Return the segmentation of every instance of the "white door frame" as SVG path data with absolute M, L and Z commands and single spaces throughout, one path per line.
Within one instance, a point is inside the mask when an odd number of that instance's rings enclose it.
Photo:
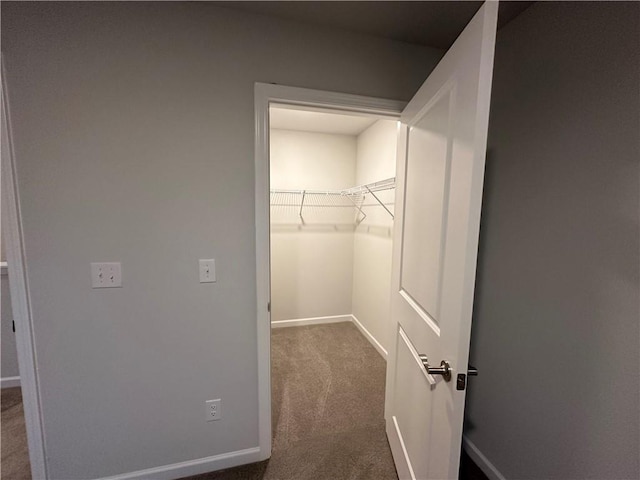
M 26 274 L 26 263 L 23 246 L 22 221 L 18 198 L 18 189 L 15 175 L 13 141 L 12 141 L 4 58 L 0 56 L 2 109 L 1 168 L 1 211 L 3 227 L 7 229 L 3 233 L 6 250 L 11 300 L 16 332 L 16 343 L 26 429 L 32 478 L 38 480 L 47 479 L 45 448 L 41 410 L 41 402 L 34 344 L 32 313 Z
M 269 307 L 270 297 L 270 218 L 269 155 L 269 107 L 272 103 L 333 109 L 354 113 L 360 113 L 395 119 L 398 119 L 407 102 L 355 95 L 270 84 L 256 83 L 254 91 L 255 95 L 255 200 L 257 332 L 258 388 L 258 409 L 260 458 L 264 460 L 271 456 L 271 390 L 270 345 L 271 328 Z

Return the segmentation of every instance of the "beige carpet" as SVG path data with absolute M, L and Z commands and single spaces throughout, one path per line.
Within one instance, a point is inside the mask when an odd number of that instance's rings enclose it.
M 189 478 L 189 480 L 396 480 L 397 478 L 384 428 L 384 411 L 385 361 L 351 323 L 273 329 L 272 334 L 272 389 L 273 441 L 272 456 L 269 461 Z
M 20 480 L 31 479 L 23 408 L 21 391 L 20 387 L 2 389 L 0 396 L 1 414 L 1 439 L 0 454 L 1 458 L 0 471 L 0 478 L 7 480 Z

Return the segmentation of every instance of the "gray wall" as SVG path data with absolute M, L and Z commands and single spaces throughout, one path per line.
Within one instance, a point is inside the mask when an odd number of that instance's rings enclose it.
M 440 51 L 372 37 L 255 16 L 200 3 L 2 3 L 2 50 L 6 64 L 34 325 L 48 463 L 52 478 L 92 478 L 196 459 L 258 445 L 255 276 L 253 84 L 259 81 L 408 100 L 442 55 Z M 96 261 L 122 261 L 122 289 L 91 290 L 89 263 Z M 198 284 L 197 258 L 217 258 L 217 284 Z M 222 397 L 223 421 L 204 422 L 204 400 Z
M 640 107 L 639 88 L 640 6 L 613 2 L 577 4 L 538 2 L 498 33 L 474 321 L 471 360 L 481 374 L 469 384 L 466 435 L 508 479 L 627 479 L 640 477 L 639 458 L 639 209 Z
M 0 362 L 1 376 L 3 378 L 19 376 L 15 334 L 12 327 L 13 316 L 12 312 L 9 288 L 8 274 L 0 274 L 0 296 L 1 356 Z

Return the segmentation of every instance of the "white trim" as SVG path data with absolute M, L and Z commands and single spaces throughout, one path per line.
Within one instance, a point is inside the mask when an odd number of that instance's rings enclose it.
M 401 460 L 394 457 L 394 461 L 399 479 L 404 480 L 408 479 L 417 480 L 414 472 L 412 466 L 397 420 L 396 416 L 392 416 L 391 421 L 387 421 L 386 430 L 390 445 L 400 447 L 392 449 L 392 454 L 401 451 L 403 456 Z
M 487 476 L 489 480 L 507 480 L 500 472 L 475 445 L 467 436 L 463 435 L 463 446 L 468 455 L 473 461 L 483 472 Z
M 256 97 L 268 103 L 262 105 L 268 110 L 269 104 L 305 106 L 345 111 L 370 115 L 387 118 L 399 118 L 407 102 L 365 96 L 324 91 L 272 84 L 256 83 L 255 88 Z
M 4 65 L 4 58 L 0 56 L 1 83 L 2 123 L 1 174 L 2 186 L 1 202 L 3 223 L 6 229 L 4 233 L 13 313 L 16 327 L 16 344 L 21 382 L 31 473 L 33 480 L 47 479 L 44 429 L 41 414 L 41 403 L 38 373 L 36 368 L 37 360 L 34 344 L 32 311 L 30 302 L 28 280 L 26 274 L 26 260 L 22 238 L 22 224 L 19 200 L 19 193 L 14 168 L 14 152 L 11 132 L 10 113 Z
M 272 321 L 271 324 L 272 328 L 277 328 L 301 326 L 347 322 L 352 322 L 353 319 L 351 314 L 344 315 L 327 316 L 319 317 L 314 317 L 295 319 Z
M 271 402 L 270 341 L 271 325 L 269 309 L 270 295 L 269 168 L 269 107 L 271 103 L 327 108 L 360 113 L 387 118 L 399 118 L 406 102 L 354 95 L 261 83 L 256 83 L 254 87 L 255 131 L 255 215 L 256 249 L 257 349 L 258 375 L 258 406 L 259 440 L 261 460 L 271 456 Z
M 254 90 L 255 128 L 255 201 L 256 245 L 257 347 L 258 379 L 258 438 L 261 451 L 261 457 L 265 459 L 271 456 L 271 443 L 272 439 L 271 422 L 271 380 L 270 371 L 271 367 L 270 348 L 271 335 L 270 302 L 270 244 L 269 205 L 263 200 L 269 196 L 269 89 L 259 84 L 255 84 Z
M 142 470 L 127 473 L 103 478 L 102 480 L 168 480 L 207 473 L 246 464 L 253 463 L 260 461 L 260 447 L 246 449 L 213 456 Z
M 364 326 L 357 318 L 355 315 L 351 315 L 353 322 L 363 335 L 369 341 L 382 357 L 386 360 L 388 356 L 388 352 L 368 330 Z
M 19 387 L 21 386 L 20 377 L 18 376 L 14 376 L 10 377 L 6 377 L 0 378 L 0 388 L 4 389 L 5 388 Z

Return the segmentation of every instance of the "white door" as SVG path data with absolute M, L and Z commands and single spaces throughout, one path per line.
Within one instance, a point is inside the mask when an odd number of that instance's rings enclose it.
M 400 479 L 432 480 L 457 478 L 460 455 L 479 228 L 498 4 L 488 1 L 474 17 L 402 113 L 398 147 L 397 182 L 391 302 L 393 332 L 388 359 L 385 416 L 387 433 Z M 435 372 L 443 360 L 449 364 L 450 379 Z

